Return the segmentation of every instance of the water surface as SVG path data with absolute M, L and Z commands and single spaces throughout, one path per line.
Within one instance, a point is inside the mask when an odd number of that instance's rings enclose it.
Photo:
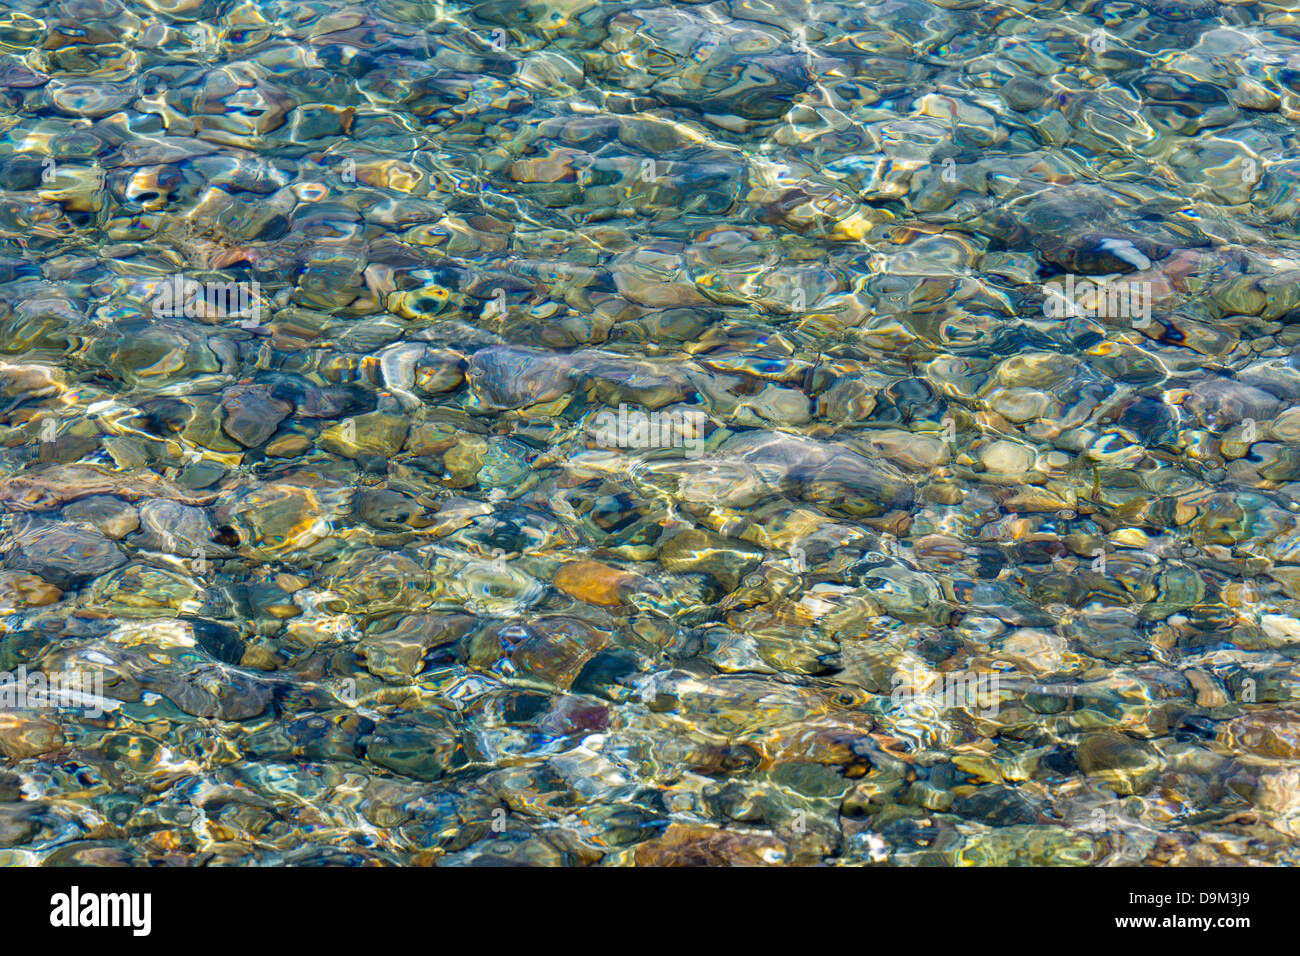
M 1296 863 L 1300 736 L 1294 681 L 1300 637 L 1300 17 L 1283 2 L 597 2 L 377 3 L 17 0 L 0 15 L 0 566 L 0 862 L 11 864 L 476 864 L 1187 865 Z

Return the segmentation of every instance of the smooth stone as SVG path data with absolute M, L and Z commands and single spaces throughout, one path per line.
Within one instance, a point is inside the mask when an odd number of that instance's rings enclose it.
M 226 434 L 247 448 L 260 446 L 275 433 L 280 423 L 293 412 L 293 403 L 272 397 L 271 386 L 237 386 L 226 391 L 222 398 L 224 413 L 222 427 Z
M 363 455 L 375 455 L 390 457 L 400 451 L 405 441 L 409 424 L 405 418 L 376 412 L 348 420 L 325 430 L 321 435 L 320 444 L 323 449 L 350 458 L 356 458 Z
M 208 552 L 225 551 L 212 541 L 214 531 L 206 513 L 201 509 L 161 499 L 152 499 L 139 505 L 140 531 L 136 540 L 142 546 L 188 557 Z
M 558 589 L 586 603 L 609 607 L 625 605 L 629 593 L 637 588 L 642 582 L 639 576 L 608 565 L 593 561 L 579 561 L 565 564 L 557 572 L 553 582 Z
M 1232 746 L 1262 757 L 1291 760 L 1300 759 L 1300 716 L 1290 711 L 1273 710 L 1248 713 L 1231 721 L 1225 729 L 1225 739 Z
M 37 575 L 19 571 L 2 571 L 0 575 L 0 609 L 29 606 L 44 606 L 56 603 L 62 598 L 62 591 Z
M 742 542 L 702 529 L 689 529 L 675 535 L 660 545 L 659 561 L 667 570 L 675 572 L 703 572 L 712 575 L 729 590 L 733 590 L 745 574 L 759 565 L 764 552 Z
M 29 519 L 13 529 L 4 563 L 11 568 L 31 571 L 59 587 L 65 589 L 78 586 L 124 564 L 127 558 L 113 541 L 99 531 L 65 522 L 59 522 L 42 519 Z
M 415 676 L 422 669 L 424 658 L 431 649 L 456 642 L 478 625 L 476 619 L 468 615 L 450 614 L 411 614 L 401 616 L 395 623 L 389 618 L 383 623 L 391 625 L 364 638 L 358 646 L 358 652 L 365 658 L 367 670 L 385 679 L 405 680 Z
M 264 450 L 268 456 L 282 458 L 292 458 L 304 454 L 312 448 L 312 441 L 308 436 L 299 434 L 288 434 L 268 442 Z
M 185 488 L 196 489 L 208 488 L 215 484 L 228 473 L 226 468 L 213 462 L 199 462 L 186 465 L 181 471 L 177 478 L 177 484 Z
M 64 736 L 59 724 L 50 719 L 27 717 L 16 713 L 0 711 L 0 750 L 9 760 L 22 760 L 54 751 L 64 745 Z
M 1079 766 L 1088 776 L 1099 778 L 1121 795 L 1142 793 L 1149 789 L 1164 763 L 1150 746 L 1120 734 L 1095 734 L 1084 739 L 1077 747 L 1076 756 Z
M 783 843 L 768 833 L 737 831 L 701 824 L 672 822 L 659 838 L 639 843 L 635 849 L 636 864 L 642 866 L 770 866 L 783 864 L 788 854 Z
M 65 506 L 62 511 L 62 515 L 66 520 L 84 522 L 94 527 L 105 535 L 116 540 L 122 539 L 139 527 L 139 514 L 136 508 L 127 502 L 109 496 L 93 496 L 75 501 Z

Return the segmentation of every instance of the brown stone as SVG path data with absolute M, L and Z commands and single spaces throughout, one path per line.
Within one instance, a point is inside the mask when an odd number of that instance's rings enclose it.
M 585 603 L 608 607 L 624 605 L 627 597 L 642 580 L 638 575 L 596 561 L 578 561 L 564 564 L 556 574 L 553 582 L 556 588 Z
M 43 718 L 31 718 L 12 713 L 0 713 L 0 750 L 8 759 L 19 760 L 51 752 L 64 745 L 64 737 L 57 723 Z
M 768 834 L 679 823 L 672 823 L 661 836 L 638 846 L 635 852 L 636 864 L 642 866 L 761 866 L 780 865 L 785 859 L 787 853 L 783 844 Z
M 24 606 L 43 606 L 55 603 L 62 598 L 62 591 L 37 575 L 19 571 L 0 572 L 0 609 Z
M 1246 714 L 1231 721 L 1225 731 L 1232 746 L 1244 749 L 1260 756 L 1287 759 L 1300 759 L 1300 715 L 1292 712 L 1279 710 Z

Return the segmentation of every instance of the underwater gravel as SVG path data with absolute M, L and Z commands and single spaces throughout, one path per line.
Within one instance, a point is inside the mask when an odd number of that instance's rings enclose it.
M 1191 865 L 1300 864 L 1300 724 L 1295 683 L 1300 632 L 1300 16 L 1285 2 L 883 0 L 876 2 L 240 2 L 236 0 L 11 0 L 0 13 L 0 653 L 0 864 Z M 32 683 L 77 674 L 87 694 L 42 701 Z

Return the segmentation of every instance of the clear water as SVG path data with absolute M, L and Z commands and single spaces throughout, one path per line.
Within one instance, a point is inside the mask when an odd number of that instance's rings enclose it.
M 1300 152 L 1300 18 L 1287 2 L 994 2 L 408 3 L 20 0 L 0 11 L 0 689 L 0 863 L 1184 865 L 1296 862 L 1300 737 L 1294 682 L 1300 637 Z

